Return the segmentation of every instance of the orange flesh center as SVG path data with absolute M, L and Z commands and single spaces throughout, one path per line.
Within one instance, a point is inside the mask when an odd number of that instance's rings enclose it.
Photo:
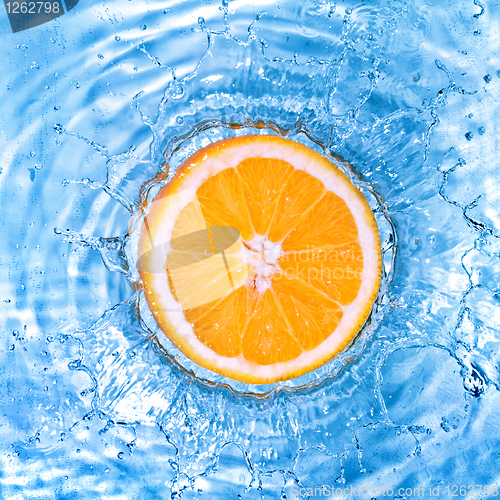
M 239 243 L 222 253 L 224 273 L 212 273 L 210 282 L 229 278 L 230 289 L 222 297 L 196 307 L 182 301 L 176 292 L 172 276 L 172 263 L 182 256 L 167 255 L 167 267 L 171 291 L 181 304 L 186 318 L 200 342 L 221 356 L 232 357 L 241 356 L 248 361 L 263 365 L 290 361 L 315 348 L 334 333 L 343 316 L 343 309 L 355 300 L 360 289 L 363 266 L 363 256 L 354 219 L 344 200 L 325 188 L 320 180 L 282 160 L 255 157 L 244 160 L 234 168 L 228 168 L 207 179 L 197 190 L 197 198 L 210 238 L 211 255 L 222 255 L 217 250 L 224 247 L 217 237 L 214 227 L 228 226 L 240 232 Z M 191 209 L 190 204 L 181 211 L 171 235 L 186 233 L 184 226 Z M 190 286 L 203 292 L 203 281 L 198 276 L 186 276 L 182 279 L 191 281 Z M 243 254 L 246 268 L 244 282 L 240 282 L 241 268 L 230 263 L 240 261 Z M 188 259 L 198 258 L 192 249 Z

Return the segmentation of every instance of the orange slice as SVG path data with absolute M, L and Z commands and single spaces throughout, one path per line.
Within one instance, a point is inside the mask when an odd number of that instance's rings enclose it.
M 344 349 L 354 338 L 368 317 L 379 289 L 381 273 L 380 239 L 376 222 L 365 197 L 336 166 L 323 156 L 301 144 L 274 136 L 246 136 L 220 141 L 200 150 L 184 162 L 173 179 L 163 187 L 150 205 L 142 226 L 138 250 L 138 266 L 149 306 L 161 330 L 184 354 L 203 367 L 233 379 L 254 384 L 270 383 L 299 376 L 322 365 Z

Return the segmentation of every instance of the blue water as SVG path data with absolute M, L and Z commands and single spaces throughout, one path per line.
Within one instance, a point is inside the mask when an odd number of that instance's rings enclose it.
M 495 497 L 500 479 L 500 279 L 500 188 L 499 183 L 500 3 L 492 1 L 390 1 L 337 3 L 330 1 L 128 1 L 98 3 L 81 2 L 68 13 L 39 27 L 11 35 L 1 28 L 0 93 L 1 346 L 0 497 L 12 499 L 154 499 L 158 498 L 249 499 L 319 498 L 334 490 L 336 498 L 449 498 L 455 496 Z M 329 365 L 301 379 L 268 388 L 239 385 L 199 370 L 176 352 L 162 352 L 153 339 L 155 329 L 141 294 L 134 258 L 139 204 L 149 200 L 187 155 L 219 138 L 253 132 L 280 133 L 344 160 L 342 167 L 372 203 L 383 239 L 385 276 L 376 309 L 353 347 Z

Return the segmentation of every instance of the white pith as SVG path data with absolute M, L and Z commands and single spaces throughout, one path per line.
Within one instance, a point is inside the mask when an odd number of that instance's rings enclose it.
M 243 242 L 245 250 L 245 261 L 251 266 L 254 273 L 250 279 L 255 281 L 255 286 L 258 292 L 264 293 L 266 289 L 271 288 L 271 283 L 270 279 L 274 273 L 279 272 L 279 266 L 277 262 L 282 253 L 280 243 L 271 242 L 266 236 L 260 235 L 256 235 L 253 239 L 247 242 Z

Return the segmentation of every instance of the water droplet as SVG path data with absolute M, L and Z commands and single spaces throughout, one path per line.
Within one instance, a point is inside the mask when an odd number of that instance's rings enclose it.
M 81 453 L 81 449 L 77 448 L 79 449 L 76 449 L 76 453 Z
M 483 135 L 485 132 L 485 128 L 482 126 L 481 125 L 478 129 L 478 131 L 479 135 Z
M 31 69 L 40 69 L 40 68 L 37 62 L 33 62 L 31 66 Z
M 442 417 L 441 421 L 442 420 L 440 425 L 442 429 L 446 432 L 450 432 L 450 428 L 447 421 L 445 417 Z
M 71 370 L 75 370 L 79 368 L 81 363 L 81 361 L 79 360 L 75 360 L 68 363 L 68 368 Z
M 11 299 L 5 299 L 4 302 L 7 303 L 11 303 Z
M 119 452 L 117 456 L 118 458 L 119 459 L 123 459 L 124 457 L 124 452 Z
M 119 36 L 115 36 L 115 40 L 118 41 L 122 40 L 121 39 L 121 37 Z
M 353 10 L 352 8 L 346 8 L 345 11 L 346 14 L 348 15 L 352 14 Z
M 176 85 L 171 88 L 171 97 L 174 99 L 181 99 L 184 94 L 184 90 L 182 86 L 180 85 Z
M 114 96 L 117 94 L 113 91 L 109 91 L 108 94 L 110 96 Z
M 469 132 L 466 133 L 465 136 L 468 141 L 471 141 L 473 137 L 473 133 L 469 131 Z
M 482 35 L 481 34 L 481 30 L 477 29 L 472 33 L 476 36 Z
M 147 29 L 147 26 L 144 24 L 140 26 L 140 30 L 144 30 L 143 31 Z
M 15 346 L 16 345 L 12 344 L 9 349 L 10 351 L 14 351 L 15 347 Z
M 490 83 L 492 80 L 492 78 L 490 74 L 488 74 L 483 77 L 483 78 L 486 83 Z
M 109 468 L 105 468 L 104 472 L 107 473 L 111 472 L 110 471 L 110 469 Z
M 467 116 L 469 119 L 473 117 L 473 113 L 468 114 Z
M 184 118 L 180 116 L 179 115 L 176 119 L 176 121 L 178 125 L 182 125 L 184 122 Z
M 105 58 L 104 57 L 103 54 L 98 54 L 98 58 L 101 59 Z
M 464 378 L 463 383 L 465 389 L 475 397 L 478 397 L 482 395 L 484 391 L 487 384 L 487 380 L 486 377 L 476 366 L 472 365 L 472 370 L 469 374 L 466 370 L 461 371 Z

